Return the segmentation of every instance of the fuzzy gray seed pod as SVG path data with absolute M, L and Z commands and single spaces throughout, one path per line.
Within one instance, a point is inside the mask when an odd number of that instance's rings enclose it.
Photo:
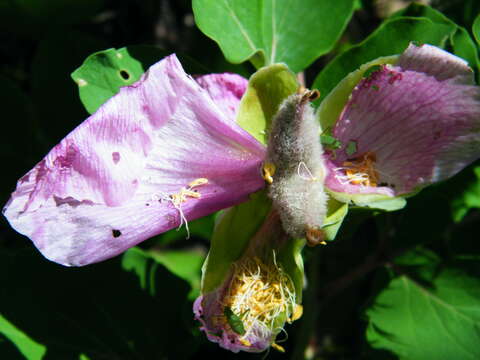
M 323 150 L 319 139 L 320 127 L 309 102 L 318 97 L 318 91 L 306 91 L 301 94 L 292 95 L 283 102 L 273 120 L 268 139 L 267 155 L 263 170 L 265 179 L 269 184 L 268 194 L 280 216 L 285 231 L 294 238 L 306 238 L 309 245 L 314 245 L 324 242 L 322 227 L 326 213 L 327 196 L 324 191 L 324 182 L 326 174 L 326 169 L 323 162 Z

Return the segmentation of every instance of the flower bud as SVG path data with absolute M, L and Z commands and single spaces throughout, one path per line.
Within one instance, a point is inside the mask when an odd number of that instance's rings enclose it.
M 326 207 L 327 199 L 323 186 L 326 172 L 323 162 L 323 152 L 320 141 L 320 126 L 309 103 L 319 95 L 317 91 L 306 91 L 301 94 L 292 95 L 285 100 L 273 120 L 269 135 L 266 160 L 264 164 L 264 176 L 269 185 L 269 195 L 281 218 L 282 224 L 286 232 L 293 238 L 306 238 L 310 245 L 325 241 L 322 229 L 327 211 Z

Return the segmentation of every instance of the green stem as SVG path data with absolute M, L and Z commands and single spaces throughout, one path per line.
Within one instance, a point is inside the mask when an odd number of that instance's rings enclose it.
M 310 261 L 308 265 L 307 279 L 308 285 L 303 299 L 304 313 L 300 325 L 299 331 L 297 332 L 295 344 L 291 360 L 305 360 L 305 352 L 310 341 L 315 325 L 318 312 L 317 299 L 319 279 L 319 268 L 321 261 L 321 246 L 317 246 L 311 255 Z

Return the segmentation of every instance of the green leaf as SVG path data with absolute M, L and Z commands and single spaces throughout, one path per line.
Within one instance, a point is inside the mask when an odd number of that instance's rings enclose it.
M 331 50 L 347 24 L 353 12 L 354 0 L 321 1 L 317 0 L 289 1 L 266 0 L 193 0 L 193 9 L 197 26 L 208 36 L 218 43 L 226 58 L 233 63 L 239 63 L 249 59 L 258 68 L 283 61 L 295 72 L 299 72 L 305 68 L 317 58 Z
M 222 284 L 228 271 L 233 263 L 241 257 L 249 243 L 249 241 L 261 226 L 271 207 L 271 203 L 267 197 L 265 191 L 251 195 L 251 200 L 223 211 L 220 215 L 213 234 L 209 253 L 202 269 L 202 293 L 207 293 L 212 291 Z
M 400 275 L 392 280 L 387 287 L 376 297 L 374 305 L 367 312 L 369 322 L 367 333 L 368 342 L 375 348 L 391 350 L 402 359 L 414 360 L 435 359 L 441 360 L 460 359 L 476 359 L 480 358 L 480 285 L 480 280 L 454 268 L 447 268 L 442 270 L 440 274 L 433 278 L 433 282 L 428 285 L 405 274 Z
M 346 76 L 351 72 L 359 68 L 363 64 L 383 56 L 388 56 L 402 53 L 411 41 L 416 41 L 430 44 L 442 47 L 453 33 L 457 30 L 455 25 L 435 23 L 429 19 L 425 18 L 406 18 L 400 17 L 385 22 L 374 32 L 369 37 L 359 44 L 352 47 L 338 56 L 323 69 L 316 78 L 312 87 L 319 89 L 323 98 Z
M 156 61 L 167 55 L 167 52 L 158 49 L 141 46 L 140 49 L 151 50 L 153 56 L 148 60 L 141 61 L 132 55 L 134 49 L 139 49 L 139 47 L 129 47 L 118 49 L 109 49 L 97 52 L 89 56 L 80 67 L 71 74 L 72 79 L 75 81 L 79 88 L 80 97 L 85 107 L 89 113 L 94 113 L 104 102 L 117 93 L 122 86 L 130 85 L 139 80 L 141 76 L 148 68 L 152 64 Z
M 135 271 L 139 277 L 140 283 L 143 289 L 148 288 L 146 276 L 144 271 L 138 271 L 145 267 L 151 259 L 157 263 L 162 265 L 173 274 L 189 283 L 191 288 L 188 298 L 193 301 L 199 295 L 200 287 L 200 277 L 202 264 L 206 255 L 194 250 L 155 250 L 145 251 L 137 247 L 129 249 L 123 256 L 122 265 L 128 271 Z M 150 290 L 154 296 L 156 289 L 150 287 Z M 140 268 L 137 267 L 141 264 Z
M 144 72 L 153 64 L 159 61 L 171 53 L 152 46 L 139 45 L 137 46 L 130 46 L 118 49 L 109 49 L 97 52 L 88 56 L 82 65 L 71 74 L 71 76 L 78 86 L 79 90 L 80 98 L 85 107 L 90 114 L 94 113 L 98 108 L 101 105 L 118 92 L 122 86 L 130 85 L 139 80 Z M 204 68 L 187 57 L 178 55 L 187 72 L 194 73 L 205 73 Z
M 452 201 L 451 203 L 452 211 L 453 218 L 455 222 L 460 222 L 469 211 L 471 209 L 475 208 L 480 209 L 480 165 L 471 169 L 466 170 L 472 175 L 468 177 L 470 178 L 467 183 L 462 185 L 464 186 L 458 189 L 458 193 Z
M 26 334 L 20 330 L 16 327 L 4 317 L 0 313 L 0 333 L 7 337 L 19 350 L 28 360 L 41 360 L 46 352 L 46 347 L 38 343 L 32 339 Z
M 237 117 L 237 123 L 245 129 L 261 143 L 266 144 L 267 138 L 266 133 L 273 117 L 277 112 L 282 101 L 290 95 L 296 92 L 298 84 L 294 74 L 283 64 L 276 64 L 261 69 L 252 75 L 249 81 L 246 93 L 242 97 Z
M 480 13 L 475 19 L 475 20 L 472 27 L 472 31 L 476 41 L 480 46 Z

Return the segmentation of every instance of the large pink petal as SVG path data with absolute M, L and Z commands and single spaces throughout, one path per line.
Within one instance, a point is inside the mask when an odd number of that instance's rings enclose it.
M 200 86 L 206 90 L 219 108 L 223 111 L 228 118 L 232 119 L 236 119 L 236 117 L 240 101 L 247 88 L 248 80 L 236 74 L 228 73 L 224 73 L 222 74 L 210 74 L 201 76 L 195 79 L 200 85 Z
M 376 156 L 376 166 L 379 176 L 379 183 L 394 189 L 396 195 L 412 192 L 421 187 L 452 176 L 480 156 L 480 89 L 472 84 L 472 72 L 464 61 L 442 50 L 426 45 L 420 47 L 412 46 L 401 56 L 396 66 L 384 66 L 357 85 L 333 130 L 333 134 L 345 145 L 331 161 L 330 168 L 341 167 L 344 161 L 372 151 Z M 384 192 L 381 188 L 368 188 L 349 185 L 343 189 L 349 192 Z M 326 183 L 338 192 L 341 186 L 337 172 L 332 172 Z M 346 147 L 350 141 L 356 144 L 356 153 L 347 154 Z
M 262 145 L 242 129 L 217 106 L 208 93 L 183 71 L 176 57 L 172 55 L 151 67 L 141 80 L 132 86 L 124 88 L 51 150 L 49 154 L 18 182 L 16 190 L 4 210 L 5 215 L 16 230 L 29 237 L 47 258 L 65 265 L 84 265 L 109 258 L 152 236 L 178 226 L 181 222 L 180 212 L 168 197 L 179 192 L 195 179 L 206 178 L 208 183 L 192 188 L 200 193 L 201 199 L 186 195 L 180 209 L 188 221 L 246 200 L 249 194 L 263 187 L 264 182 L 260 175 L 261 162 L 265 151 Z

